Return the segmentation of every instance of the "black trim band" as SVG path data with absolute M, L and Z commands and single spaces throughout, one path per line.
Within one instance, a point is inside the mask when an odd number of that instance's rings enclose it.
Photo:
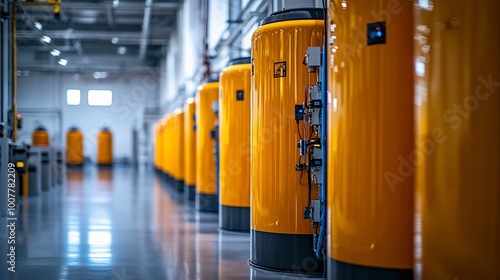
M 363 280 L 413 280 L 413 269 L 399 269 L 385 268 L 373 267 L 351 264 L 335 260 L 331 258 L 328 258 L 328 279 Z
M 266 25 L 267 24 L 285 21 L 296 20 L 307 20 L 311 19 L 324 20 L 324 10 L 320 8 L 300 8 L 298 9 L 291 9 L 280 11 L 275 12 L 271 14 L 265 18 L 261 21 L 260 26 Z
M 175 188 L 178 192 L 183 193 L 184 191 L 184 181 L 182 180 L 174 180 L 174 190 Z
M 205 194 L 196 192 L 195 200 L 196 209 L 200 211 L 207 212 L 218 212 L 218 199 L 217 195 L 213 194 Z
M 234 231 L 244 231 L 248 232 L 250 229 L 250 207 L 238 207 L 221 205 L 219 215 L 219 225 L 221 229 L 229 230 Z
M 185 184 L 184 187 L 184 193 L 185 199 L 187 199 L 189 201 L 193 201 L 195 200 L 196 192 L 196 186 L 192 185 Z
M 250 238 L 251 242 L 251 251 L 250 264 L 260 268 L 291 273 L 298 273 L 315 274 L 322 273 L 324 267 L 323 260 L 319 260 L 315 258 L 313 248 L 313 235 L 286 234 L 263 232 L 252 229 Z
M 239 57 L 241 58 L 236 58 L 229 61 L 227 66 L 230 66 L 242 64 L 250 64 L 251 62 L 251 58 L 249 57 Z

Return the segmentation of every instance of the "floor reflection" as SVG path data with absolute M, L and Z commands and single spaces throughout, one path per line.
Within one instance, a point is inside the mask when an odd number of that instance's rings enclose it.
M 297 279 L 311 279 L 304 275 L 283 274 L 255 269 L 247 265 L 250 253 L 249 233 L 225 231 L 218 228 L 218 214 L 200 212 L 194 209 L 194 204 L 184 200 L 184 197 L 158 177 L 154 179 L 155 207 L 155 221 L 157 229 L 155 236 L 165 261 L 165 271 L 168 279 L 194 279 L 198 280 L 211 279 L 227 280 L 250 279 Z
M 247 263 L 249 256 L 249 234 L 218 230 L 218 214 L 196 212 L 192 202 L 185 201 L 183 195 L 175 191 L 149 169 L 138 170 L 128 166 L 116 166 L 110 169 L 99 169 L 94 166 L 87 166 L 80 169 L 68 169 L 64 185 L 42 192 L 39 196 L 23 198 L 19 214 L 19 226 L 17 230 L 17 259 L 18 273 L 7 276 L 0 273 L 1 279 L 57 279 L 61 280 L 98 279 L 113 280 L 132 279 L 141 280 L 218 279 L 222 280 L 255 279 L 289 279 L 291 275 L 285 275 L 252 269 Z

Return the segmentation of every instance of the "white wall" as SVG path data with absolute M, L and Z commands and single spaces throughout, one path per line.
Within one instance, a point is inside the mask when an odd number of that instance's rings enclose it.
M 18 78 L 18 107 L 23 115 L 25 125 L 19 134 L 19 140 L 31 143 L 31 134 L 37 121 L 43 124 L 48 130 L 51 136 L 51 141 L 54 145 L 65 147 L 66 133 L 71 126 L 77 126 L 84 134 L 84 153 L 95 162 L 97 147 L 97 135 L 100 128 L 105 125 L 111 128 L 113 133 L 114 159 L 132 158 L 132 129 L 139 113 L 144 106 L 152 106 L 157 105 L 159 99 L 158 92 L 158 73 L 152 70 L 148 73 L 111 76 L 107 79 L 96 80 L 90 74 L 78 74 L 46 72 L 31 72 L 29 77 L 22 76 Z M 87 91 L 93 89 L 108 89 L 113 91 L 113 103 L 111 107 L 97 107 L 89 106 L 87 102 Z M 70 106 L 66 104 L 66 89 L 81 89 L 81 104 L 76 106 Z M 59 126 L 59 116 L 56 112 L 60 112 L 62 119 L 62 132 Z
M 189 95 L 193 93 L 198 85 L 191 80 L 202 72 L 203 30 L 203 26 L 201 10 L 201 0 L 185 0 L 177 15 L 177 30 L 171 37 L 169 41 L 168 51 L 165 60 L 162 64 L 162 71 L 165 77 L 161 81 L 161 87 L 160 96 L 162 107 L 165 113 L 169 110 L 173 110 L 173 107 L 182 106 L 184 101 L 182 99 L 186 96 L 178 97 L 179 92 L 183 92 Z

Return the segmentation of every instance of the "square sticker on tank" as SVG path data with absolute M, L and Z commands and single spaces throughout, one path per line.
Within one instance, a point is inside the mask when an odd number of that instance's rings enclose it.
M 274 65 L 274 78 L 277 78 L 286 77 L 286 61 L 281 61 L 283 62 L 275 62 Z
M 367 26 L 367 45 L 384 44 L 386 43 L 386 26 L 385 22 L 377 22 L 373 23 L 369 23 Z
M 239 101 L 243 101 L 244 99 L 244 91 L 242 90 L 237 90 L 236 93 L 236 100 Z

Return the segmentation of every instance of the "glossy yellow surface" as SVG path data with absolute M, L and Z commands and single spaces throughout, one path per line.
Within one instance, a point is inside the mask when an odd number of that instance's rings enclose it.
M 163 172 L 171 176 L 173 171 L 172 168 L 172 114 L 168 114 L 164 116 L 164 121 L 165 125 L 164 127 L 164 131 L 162 135 L 162 150 L 163 156 L 162 163 L 163 161 L 162 168 Z
M 32 134 L 32 146 L 47 147 L 49 146 L 50 142 L 49 138 L 49 134 L 47 131 L 43 130 L 35 130 Z
M 97 163 L 106 165 L 107 164 L 112 164 L 113 162 L 113 142 L 112 133 L 109 131 L 102 130 L 98 135 L 97 148 Z
M 184 172 L 185 184 L 189 186 L 196 186 L 196 135 L 195 124 L 196 126 L 195 118 L 196 102 L 195 104 L 194 99 L 190 99 L 184 106 L 184 133 L 185 137 L 184 146 L 184 161 L 185 159 Z
M 76 165 L 83 164 L 84 160 L 83 147 L 83 135 L 81 131 L 77 130 L 71 130 L 67 132 L 66 139 L 66 164 L 72 164 Z
M 166 167 L 166 154 L 167 148 L 165 144 L 165 140 L 167 131 L 167 121 L 166 117 L 163 117 L 160 121 L 160 130 L 159 143 L 160 141 L 159 148 L 159 162 L 160 162 L 159 166 L 161 171 L 165 173 Z
M 421 163 L 417 167 L 417 204 L 416 273 L 417 279 L 478 279 L 491 280 L 500 278 L 500 76 L 500 38 L 498 34 L 500 2 L 492 0 L 482 1 L 436 1 L 429 7 L 417 5 L 415 11 L 415 38 L 417 134 Z
M 178 161 L 177 154 L 178 137 L 175 135 L 176 131 L 175 124 L 177 121 L 177 115 L 173 112 L 169 121 L 168 128 L 169 133 L 168 142 L 165 144 L 168 145 L 169 152 L 169 156 L 168 159 L 167 157 L 169 174 L 175 179 L 177 179 L 178 175 L 178 165 L 175 163 Z
M 328 68 L 329 72 L 328 197 L 329 225 L 329 256 L 336 260 L 352 264 L 384 268 L 411 269 L 413 265 L 413 221 L 414 173 L 406 171 L 405 163 L 414 148 L 413 109 L 414 93 L 413 70 L 413 3 L 408 1 L 394 2 L 390 0 L 376 1 L 353 0 L 349 1 L 333 0 L 330 7 L 330 20 L 335 21 L 335 29 L 329 36 L 334 42 L 329 48 Z M 368 24 L 379 20 L 386 22 L 386 43 L 368 46 L 366 32 Z M 391 174 L 399 175 L 399 169 L 403 172 L 401 181 L 395 183 Z
M 307 84 L 316 83 L 317 75 L 307 73 L 307 68 L 302 62 L 308 46 L 321 46 L 323 34 L 323 20 L 295 20 L 268 24 L 260 27 L 255 31 L 252 37 L 252 57 L 254 61 L 254 74 L 251 79 L 251 190 L 251 229 L 265 232 L 297 234 L 312 234 L 312 228 L 310 220 L 303 219 L 303 210 L 308 201 L 307 175 L 302 176 L 302 185 L 299 181 L 300 173 L 294 170 L 299 156 L 299 151 L 296 144 L 299 140 L 296 123 L 294 117 L 294 105 L 304 103 L 304 90 Z M 286 77 L 274 78 L 274 63 L 286 61 Z
M 160 121 L 159 121 L 155 124 L 154 133 L 154 151 L 153 164 L 156 169 L 159 169 L 161 164 L 161 159 L 160 154 L 161 156 L 161 140 L 160 142 L 161 136 Z
M 175 157 L 174 155 L 175 163 L 176 175 L 175 179 L 182 181 L 184 181 L 185 177 L 185 161 L 184 148 L 185 144 L 184 125 L 184 118 L 185 112 L 179 109 L 176 113 L 173 126 L 174 136 L 175 140 L 174 151 Z
M 211 82 L 200 86 L 196 95 L 196 121 L 197 125 L 196 142 L 196 189 L 197 193 L 208 194 L 216 194 L 216 184 L 215 161 L 214 152 L 215 144 L 215 140 L 211 138 L 210 131 L 215 128 L 216 117 L 212 109 L 212 104 L 218 101 L 219 91 L 219 82 Z
M 222 205 L 238 207 L 250 207 L 250 82 L 251 64 L 239 64 L 227 67 L 220 73 L 220 109 L 219 113 L 220 143 L 220 169 L 219 173 L 220 183 L 220 200 Z M 243 100 L 237 100 L 236 95 L 236 91 L 243 91 Z

